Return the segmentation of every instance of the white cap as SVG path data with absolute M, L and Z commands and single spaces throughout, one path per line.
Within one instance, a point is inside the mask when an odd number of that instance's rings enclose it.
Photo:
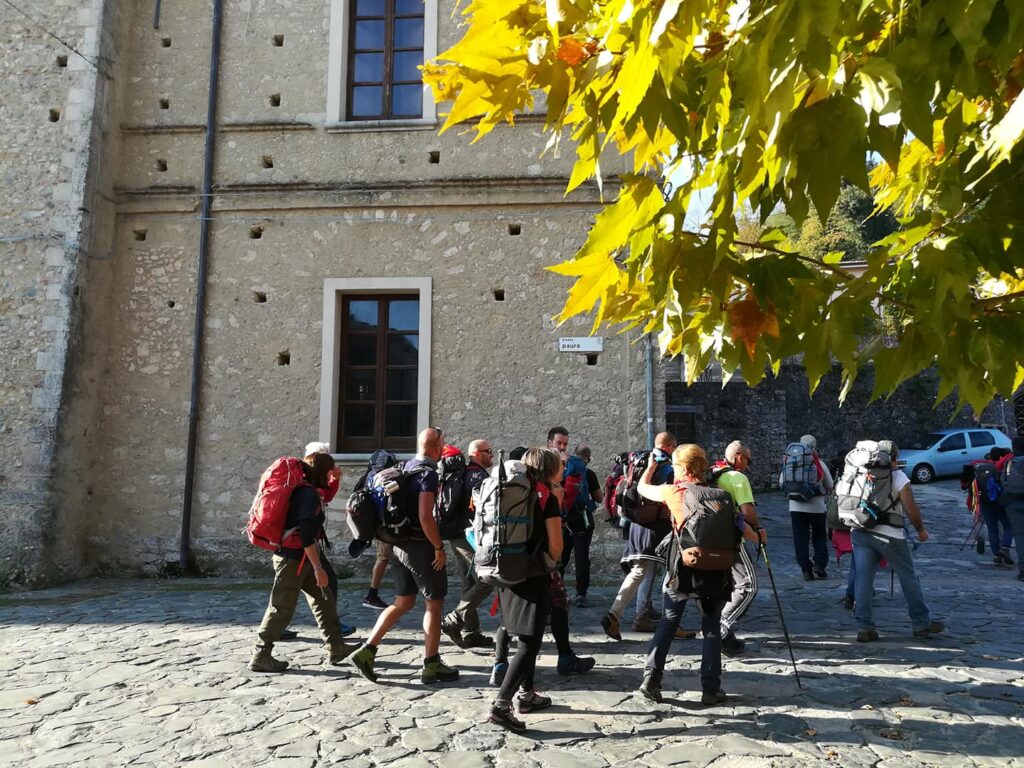
M 811 449 L 812 451 L 816 449 L 817 446 L 816 439 L 813 435 L 805 434 L 800 438 L 800 442 L 806 447 Z
M 314 441 L 307 444 L 305 448 L 304 456 L 310 456 L 319 453 L 330 453 L 330 445 L 325 442 Z

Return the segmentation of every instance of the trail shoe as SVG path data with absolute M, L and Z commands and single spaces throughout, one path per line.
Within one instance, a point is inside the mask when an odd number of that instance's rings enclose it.
M 814 581 L 815 579 L 814 573 L 810 570 L 803 570 L 803 579 L 806 581 Z
M 674 636 L 677 639 L 692 639 L 696 637 L 697 633 L 694 631 L 687 630 L 680 626 L 676 630 Z
M 351 656 L 352 663 L 365 678 L 372 682 L 377 683 L 377 675 L 374 670 L 374 664 L 377 648 L 365 645 Z
M 425 659 L 421 677 L 422 682 L 426 684 L 431 684 L 449 682 L 453 682 L 459 678 L 459 671 L 444 664 L 441 660 L 439 655 L 435 655 L 429 659 Z
M 580 607 L 588 607 L 588 602 L 586 594 L 576 594 L 573 601 L 575 606 Z
M 290 641 L 296 639 L 298 636 L 298 632 L 294 630 L 289 629 L 285 629 L 280 633 L 279 641 Z
M 871 642 L 879 640 L 879 633 L 873 629 L 871 630 L 864 630 L 858 631 L 856 638 L 858 642 Z
M 932 635 L 942 633 L 945 629 L 944 623 L 940 621 L 932 621 L 929 626 L 923 629 L 914 631 L 912 636 L 920 638 L 926 638 Z
M 488 721 L 515 733 L 522 734 L 527 730 L 524 722 L 516 717 L 512 710 L 511 704 L 506 704 L 502 705 L 496 704 L 491 707 L 488 717 Z
M 828 578 L 828 573 L 823 569 L 817 569 L 817 568 L 813 570 L 813 574 L 816 579 L 824 580 Z
M 375 594 L 368 594 L 364 599 L 362 603 L 363 607 L 380 611 L 385 610 L 388 606 L 388 604 L 381 600 L 379 596 Z
M 648 606 L 644 614 L 651 620 L 657 622 L 662 618 L 662 614 L 658 611 L 653 608 L 653 606 Z
M 1015 561 L 1011 557 L 1008 551 L 1003 550 L 1000 555 L 1002 561 L 1005 566 L 1015 566 Z
M 360 646 L 355 643 L 346 643 L 343 639 L 328 645 L 328 651 L 329 653 L 328 660 L 330 664 L 335 666 L 339 665 L 352 654 L 358 650 Z
M 463 648 L 474 649 L 480 649 L 493 650 L 494 646 L 494 640 L 479 632 L 471 632 L 462 636 L 463 644 Z
M 641 615 L 636 618 L 633 623 L 633 631 L 650 633 L 655 631 L 657 627 L 657 623 L 648 618 L 646 615 Z
M 490 686 L 501 687 L 508 669 L 508 662 L 498 662 L 493 665 L 489 681 Z
M 601 625 L 606 635 L 614 640 L 621 641 L 620 623 L 618 618 L 613 613 L 607 613 L 601 619 Z
M 515 702 L 516 709 L 519 714 L 525 714 L 549 708 L 553 705 L 551 698 L 536 693 L 532 689 L 531 691 L 521 692 L 517 695 Z
M 573 654 L 569 656 L 559 656 L 557 667 L 557 673 L 561 676 L 571 676 L 580 674 L 584 674 L 592 669 L 595 664 L 595 659 L 590 657 L 581 657 Z
M 845 596 L 843 602 L 844 608 L 847 610 L 853 610 L 855 606 L 855 599 L 849 596 Z
M 462 649 L 468 648 L 462 634 L 462 623 L 457 614 L 450 614 L 442 620 L 441 627 L 442 631 L 449 637 L 456 646 Z
M 660 675 L 653 672 L 645 672 L 643 680 L 639 688 L 639 692 L 647 699 L 656 703 L 661 703 L 663 699 L 660 681 Z
M 722 690 L 720 689 L 716 691 L 702 691 L 701 704 L 709 706 L 723 703 L 727 701 L 727 694 Z
M 256 648 L 247 667 L 252 671 L 268 673 L 282 673 L 289 665 L 287 661 L 279 660 L 275 659 L 272 655 L 272 649 L 268 648 Z
M 339 621 L 339 630 L 342 637 L 346 637 L 353 634 L 358 630 L 355 626 L 346 624 L 343 622 Z
M 745 648 L 745 642 L 738 639 L 732 630 L 721 637 L 721 649 L 724 654 L 730 657 L 736 656 L 742 654 Z

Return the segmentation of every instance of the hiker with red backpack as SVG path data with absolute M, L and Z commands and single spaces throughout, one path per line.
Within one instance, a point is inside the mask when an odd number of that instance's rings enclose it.
M 388 497 L 385 517 L 379 521 L 375 535 L 393 544 L 392 566 L 395 583 L 394 603 L 380 614 L 367 642 L 352 656 L 353 663 L 362 675 L 372 682 L 377 680 L 374 664 L 378 647 L 384 637 L 415 604 L 417 591 L 425 599 L 424 632 L 424 659 L 421 679 L 426 685 L 458 680 L 459 672 L 443 663 L 439 653 L 443 604 L 447 591 L 446 554 L 435 516 L 435 503 L 439 487 L 438 468 L 444 445 L 441 429 L 427 428 L 418 435 L 416 456 L 400 468 L 392 468 L 374 478 Z
M 272 657 L 273 646 L 292 620 L 300 591 L 305 594 L 325 642 L 330 665 L 338 665 L 358 647 L 343 641 L 336 606 L 336 585 L 332 591 L 329 567 L 322 545 L 326 538 L 324 527 L 326 516 L 320 491 L 328 490 L 336 463 L 328 452 L 314 452 L 306 462 L 290 457 L 279 459 L 264 472 L 251 510 L 246 532 L 251 543 L 274 553 L 272 559 L 275 575 L 268 606 L 259 630 L 257 643 L 248 666 L 251 671 L 281 673 L 288 667 L 288 662 Z
M 994 564 L 998 567 L 1011 567 L 1015 564 L 1009 553 L 1013 540 L 1012 527 L 1002 500 L 1003 488 L 999 467 L 1001 458 L 1012 452 L 1008 449 L 996 447 L 992 449 L 984 458 L 974 460 L 964 466 L 961 476 L 961 489 L 967 491 L 966 503 L 976 522 L 975 528 L 983 521 L 987 528 L 990 547 Z M 983 553 L 984 545 L 982 540 L 979 544 L 979 554 Z
M 833 477 L 818 455 L 816 437 L 806 433 L 798 442 L 790 443 L 786 448 L 779 480 L 780 487 L 788 496 L 796 558 L 805 580 L 826 579 L 828 575 L 826 569 L 829 559 L 826 519 L 826 497 L 833 487 Z M 813 563 L 809 553 L 809 545 L 813 550 Z

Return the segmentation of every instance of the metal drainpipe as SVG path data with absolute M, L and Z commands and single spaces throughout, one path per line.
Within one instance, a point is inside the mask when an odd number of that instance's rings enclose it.
M 180 538 L 179 567 L 184 570 L 190 566 L 190 535 L 198 425 L 202 367 L 203 337 L 210 228 L 211 196 L 215 140 L 222 13 L 222 0 L 213 0 L 212 36 L 209 75 L 208 104 L 200 219 L 200 231 L 195 322 L 194 329 L 189 422 Z
M 645 344 L 645 368 L 646 390 L 647 430 L 647 445 L 653 447 L 655 438 L 654 419 L 654 376 L 653 369 L 654 365 L 653 356 L 653 341 L 651 335 L 647 333 Z

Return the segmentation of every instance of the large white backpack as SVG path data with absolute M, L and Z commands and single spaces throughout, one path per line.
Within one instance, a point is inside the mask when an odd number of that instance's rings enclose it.
M 785 448 L 782 472 L 782 489 L 791 501 L 808 502 L 813 497 L 826 495 L 818 476 L 818 469 L 814 459 L 814 450 L 800 442 L 792 442 Z
M 844 471 L 835 487 L 839 522 L 846 528 L 872 529 L 879 524 L 902 528 L 904 524 L 901 504 L 892 484 L 892 459 L 890 453 L 874 441 L 861 441 L 846 455 Z
M 543 572 L 538 553 L 529 551 L 529 543 L 533 534 L 536 509 L 539 502 L 538 493 L 528 475 L 522 461 L 504 461 L 504 452 L 499 452 L 499 460 L 473 494 L 475 513 L 473 528 L 476 549 L 474 564 L 477 576 L 482 582 L 498 586 L 510 586 Z

